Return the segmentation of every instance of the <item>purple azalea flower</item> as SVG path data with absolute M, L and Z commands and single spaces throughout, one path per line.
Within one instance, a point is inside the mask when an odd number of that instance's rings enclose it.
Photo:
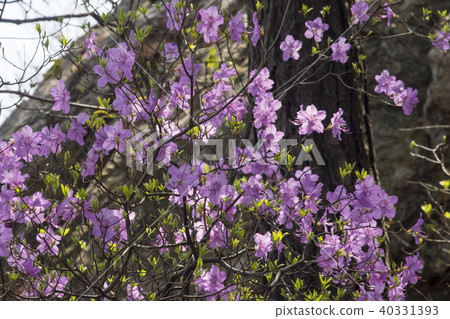
M 65 84 L 62 80 L 58 80 L 56 86 L 50 89 L 50 93 L 52 96 L 55 102 L 52 109 L 56 111 L 60 111 L 62 110 L 64 114 L 68 114 L 70 110 L 70 106 L 69 101 L 71 96 L 70 95 L 69 91 L 66 89 Z
M 45 156 L 47 159 L 51 151 L 54 154 L 58 154 L 61 150 L 61 143 L 65 140 L 66 136 L 60 129 L 59 123 L 57 123 L 54 128 L 50 126 L 51 127 L 44 127 L 41 132 L 41 147 L 39 151 L 39 155 Z
M 423 267 L 423 261 L 419 259 L 418 260 L 419 254 L 418 252 L 416 255 L 406 257 L 405 259 L 406 263 L 405 265 L 406 269 L 402 272 L 403 278 L 406 281 L 411 283 L 412 284 L 416 284 L 418 280 L 418 279 L 422 278 L 416 274 L 421 271 Z
M 182 243 L 187 241 L 185 232 L 185 228 L 181 228 L 183 229 L 179 229 L 175 234 L 175 243 L 178 244 Z M 187 246 L 185 245 L 180 245 L 182 253 L 187 251 Z
M 159 252 L 162 256 L 164 253 L 169 251 L 169 249 L 165 247 L 164 247 L 167 243 L 168 244 L 167 238 L 167 234 L 163 228 L 161 227 L 160 227 L 156 237 L 156 239 L 153 245 L 156 246 L 160 246 L 162 247 L 159 251 Z
M 107 208 L 103 208 L 101 211 L 95 214 L 90 214 L 89 218 L 93 225 L 92 234 L 96 237 L 103 238 L 104 242 L 107 243 L 111 241 L 114 237 L 116 233 L 114 228 L 120 225 L 121 220 L 123 219 L 122 215 L 122 211 L 118 210 L 111 210 Z
M 327 210 L 327 213 L 331 214 L 335 214 L 339 212 L 343 216 L 343 220 L 347 220 L 350 212 L 350 208 L 349 203 L 352 199 L 352 195 L 347 193 L 346 188 L 342 185 L 336 187 L 335 192 L 327 192 L 326 198 L 331 205 Z
M 67 138 L 70 140 L 75 141 L 80 145 L 84 145 L 84 137 L 87 133 L 86 129 L 81 125 L 85 124 L 89 117 L 86 113 L 82 112 L 77 117 L 77 121 L 71 120 L 70 128 L 69 129 L 67 134 Z
M 284 41 L 280 43 L 280 48 L 283 52 L 283 60 L 286 61 L 290 58 L 297 60 L 299 59 L 299 51 L 302 47 L 302 42 L 298 40 L 295 40 L 292 35 L 287 35 Z
M 214 173 L 210 173 L 206 175 L 206 181 L 204 185 L 199 187 L 199 195 L 208 199 L 212 204 L 216 205 L 220 204 L 221 197 L 228 194 L 229 185 L 227 184 L 227 180 L 225 172 L 221 172 L 218 174 Z
M 11 202 L 14 196 L 14 192 L 8 189 L 6 185 L 3 185 L 1 189 L 0 196 L 0 221 L 6 221 L 12 218 L 11 213 Z
M 273 250 L 273 246 L 272 237 L 271 233 L 269 231 L 264 234 L 264 235 L 257 233 L 254 235 L 255 245 L 256 243 L 255 250 L 255 257 L 259 258 L 264 256 L 264 260 L 267 261 L 267 254 Z
M 95 169 L 96 163 L 99 158 L 99 153 L 98 155 L 92 147 L 87 154 L 87 158 L 84 166 L 81 173 L 81 176 L 84 177 L 95 175 Z
M 393 87 L 395 83 L 396 85 L 396 78 L 395 76 L 391 76 L 387 70 L 385 70 L 379 75 L 375 75 L 375 80 L 376 80 L 378 84 L 375 88 L 374 91 L 377 93 L 384 93 L 389 96 L 390 96 L 394 93 L 393 91 Z
M 400 275 L 398 282 L 398 284 L 396 285 L 393 278 L 390 278 L 390 280 L 388 283 L 389 288 L 388 295 L 390 301 L 404 301 L 404 294 L 405 294 L 404 290 L 407 285 L 407 280 L 406 283 Z
M 23 190 L 27 190 L 27 188 L 24 184 L 25 179 L 29 177 L 29 175 L 28 174 L 22 175 L 20 171 L 21 170 L 10 170 L 12 171 L 3 172 L 2 177 L 0 182 L 4 184 L 10 185 L 11 188 L 22 188 Z
M 96 74 L 100 76 L 100 77 L 97 82 L 97 84 L 101 89 L 109 83 L 116 84 L 119 82 L 120 78 L 117 72 L 114 68 L 113 64 L 109 63 L 106 64 L 106 69 L 105 69 L 100 65 L 95 65 L 93 69 Z
M 179 84 L 183 86 L 187 85 L 191 86 L 191 77 L 193 77 L 193 83 L 195 86 L 196 80 L 196 76 L 200 69 L 200 65 L 192 61 L 192 57 L 190 54 L 184 61 L 184 67 L 182 64 L 178 69 L 178 70 L 180 74 Z M 193 65 L 193 69 L 192 71 L 192 67 Z
M 61 236 L 55 234 L 52 228 L 48 228 L 46 231 L 42 230 L 37 234 L 36 238 L 37 240 L 40 244 L 37 248 L 37 250 L 43 254 L 50 252 L 54 255 L 57 256 L 59 251 L 58 246 L 60 242 L 61 238 Z
M 367 175 L 364 180 L 358 180 L 356 186 L 355 184 L 355 189 L 354 193 L 355 199 L 350 203 L 355 208 L 363 208 L 370 209 L 376 206 L 378 202 L 378 196 L 381 190 L 379 186 L 374 183 L 374 179 L 371 175 Z
M 136 120 L 140 119 L 141 115 L 144 114 L 142 109 L 141 104 L 137 97 L 132 93 L 128 85 L 126 85 L 120 88 L 116 86 L 115 91 L 116 98 L 112 104 L 117 111 L 121 114 L 125 116 L 128 120 L 132 121 L 133 119 L 132 110 L 135 117 L 136 115 Z
M 297 204 L 299 200 L 298 196 L 300 185 L 298 181 L 293 178 L 288 178 L 290 179 L 286 181 L 282 181 L 280 185 L 280 198 L 283 199 L 283 204 L 287 206 L 293 207 Z
M 32 221 L 36 224 L 40 224 L 44 222 L 46 217 L 45 212 L 46 209 L 51 206 L 51 202 L 42 196 L 41 192 L 37 192 L 32 195 L 31 199 L 29 196 L 24 197 L 24 202 L 30 209 L 28 216 L 25 219 L 26 223 L 28 220 Z
M 30 126 L 26 125 L 20 132 L 15 132 L 13 136 L 15 151 L 15 155 L 20 158 L 24 158 L 27 162 L 32 161 L 33 155 L 39 155 L 39 144 L 41 141 L 41 134 L 38 132 L 34 132 Z
M 35 266 L 34 263 L 34 259 L 32 258 L 28 258 L 21 262 L 20 264 L 26 274 L 31 275 L 29 276 L 37 278 L 41 270 L 40 268 Z
M 280 151 L 280 147 L 279 142 L 283 137 L 285 133 L 281 131 L 277 131 L 275 125 L 271 124 L 265 128 L 261 133 L 261 137 L 264 141 L 264 147 L 265 151 L 270 151 L 276 154 Z
M 420 213 L 420 216 L 416 223 L 411 229 L 414 233 L 415 239 L 415 243 L 417 246 L 420 242 L 419 237 L 426 238 L 428 238 L 422 227 L 424 221 L 422 218 L 422 213 Z
M 385 216 L 385 217 L 390 218 L 394 218 L 396 213 L 394 207 L 394 205 L 398 202 L 398 198 L 395 196 L 388 196 L 386 192 L 384 190 L 380 190 L 379 194 L 378 203 L 375 207 L 373 211 L 373 218 L 378 219 L 380 219 Z
M 410 115 L 415 107 L 419 101 L 417 97 L 418 92 L 417 89 L 407 88 L 403 93 L 401 96 L 401 104 L 403 111 L 405 115 Z
M 183 85 L 178 82 L 174 82 L 171 86 L 171 91 L 170 102 L 173 108 L 179 108 L 184 110 L 189 109 L 190 105 L 189 106 L 189 101 L 191 98 L 191 91 L 190 87 Z
M 251 28 L 249 28 L 250 33 L 252 34 L 251 39 L 252 45 L 255 47 L 260 38 L 260 34 L 262 30 L 262 28 L 260 27 L 256 12 L 254 12 L 252 17 L 252 21 L 254 26 Z
M 242 23 L 243 17 L 243 16 L 241 12 L 237 12 L 237 14 L 233 16 L 231 16 L 229 23 L 229 28 L 230 38 L 235 41 L 236 41 L 240 44 L 242 43 L 242 39 L 241 39 L 243 35 L 245 30 L 245 26 L 243 22 Z
M 11 228 L 6 226 L 4 223 L 0 223 L 0 256 L 3 257 L 8 257 L 10 253 L 8 248 L 13 239 L 13 233 Z
M 344 255 L 336 256 L 336 255 L 339 250 L 344 248 L 341 243 L 339 236 L 326 234 L 324 240 L 322 244 L 320 244 L 321 248 L 320 254 L 316 261 L 317 261 L 319 266 L 325 271 L 323 272 L 328 274 L 330 270 L 342 268 L 344 265 Z
M 200 22 L 197 27 L 197 31 L 199 34 L 203 34 L 206 43 L 215 42 L 219 39 L 218 34 L 218 27 L 224 23 L 224 18 L 218 14 L 218 9 L 214 6 L 212 6 L 207 9 L 200 9 L 198 15 L 200 18 Z
M 137 285 L 134 285 L 132 286 L 128 284 L 127 287 L 127 299 L 130 301 L 139 301 L 144 299 L 144 297 L 141 291 Z
M 322 110 L 318 111 L 316 107 L 312 105 L 307 106 L 306 110 L 303 110 L 303 105 L 300 105 L 300 111 L 298 111 L 296 119 L 292 123 L 299 126 L 299 135 L 308 135 L 314 131 L 318 133 L 323 133 L 324 128 L 322 122 L 326 116 L 326 112 Z
M 232 122 L 233 115 L 235 117 L 238 122 L 240 122 L 245 114 L 249 113 L 248 112 L 245 106 L 245 100 L 241 98 L 237 98 L 232 102 L 229 105 L 223 112 L 224 116 L 228 116 L 228 120 Z
M 171 142 L 164 144 L 160 149 L 156 158 L 156 161 L 162 161 L 163 164 L 167 166 L 170 165 L 173 154 L 177 151 L 178 147 L 176 143 L 172 142 Z
M 433 40 L 432 45 L 440 48 L 445 51 L 449 50 L 450 48 L 450 33 L 446 33 L 446 32 L 442 30 L 435 36 L 437 37 Z
M 332 44 L 331 48 L 333 52 L 332 53 L 332 59 L 333 61 L 337 61 L 345 64 L 348 58 L 347 53 L 349 49 L 350 51 L 351 45 L 348 43 L 346 43 L 346 39 L 342 37 L 341 36 L 338 41 Z
M 331 120 L 332 132 L 333 137 L 336 138 L 336 136 L 340 142 L 341 140 L 341 132 L 349 133 L 349 129 L 345 121 L 342 116 L 343 116 L 343 111 L 340 107 L 338 111 L 339 112 L 334 113 Z
M 133 75 L 131 71 L 135 61 L 135 52 L 131 50 L 128 50 L 128 45 L 124 42 L 120 42 L 116 48 L 110 48 L 108 51 L 108 56 L 107 65 L 109 65 L 109 69 L 107 66 L 108 75 L 110 71 L 111 72 L 120 72 L 127 77 L 129 81 L 133 81 Z
M 270 93 L 266 93 L 261 97 L 257 97 L 256 101 L 256 105 L 253 111 L 255 120 L 254 124 L 256 128 L 267 127 L 276 121 L 277 118 L 276 111 L 280 109 L 282 105 L 280 101 L 273 98 L 273 95 Z
M 97 140 L 93 145 L 94 150 L 99 151 L 103 151 L 104 154 L 108 154 L 112 149 L 116 149 L 120 152 L 123 152 L 125 149 L 125 144 L 124 139 L 131 137 L 131 133 L 128 129 L 123 129 L 123 125 L 121 121 L 117 121 L 113 126 L 108 126 L 103 127 L 95 134 L 97 139 Z
M 40 280 L 36 280 L 34 285 L 34 289 L 39 292 L 45 296 L 49 296 L 53 295 L 60 298 L 63 297 L 64 293 L 63 291 L 69 280 L 67 277 L 60 276 L 56 271 L 54 271 L 44 275 Z
M 249 180 L 241 185 L 244 195 L 242 201 L 245 206 L 247 206 L 251 204 L 253 200 L 257 201 L 261 199 L 262 199 L 263 185 L 261 182 L 260 177 L 253 176 L 249 178 Z
M 329 29 L 329 25 L 325 23 L 323 23 L 321 18 L 319 17 L 318 17 L 312 21 L 307 21 L 305 24 L 307 28 L 305 32 L 305 37 L 309 39 L 313 38 L 317 42 L 321 42 L 323 37 L 323 33 L 327 30 Z
M 248 93 L 252 94 L 254 96 L 264 95 L 266 91 L 270 90 L 272 87 L 274 82 L 269 78 L 270 76 L 269 70 L 265 67 L 260 72 L 248 86 Z M 256 74 L 257 70 L 252 70 L 249 77 L 251 78 Z
M 367 12 L 369 8 L 368 4 L 364 1 L 360 1 L 356 3 L 351 7 L 351 11 L 352 13 L 354 18 L 352 22 L 353 23 L 360 23 L 360 25 L 369 20 L 369 16 Z
M 228 68 L 226 63 L 222 63 L 221 65 L 221 69 L 220 70 L 215 72 L 214 75 L 214 80 L 217 81 L 222 81 L 229 80 L 229 77 L 233 76 L 237 74 L 235 69 L 233 68 Z
M 225 227 L 224 224 L 219 221 L 212 228 L 209 236 L 211 241 L 209 245 L 211 249 L 216 249 L 216 247 L 220 247 L 221 248 L 226 247 L 227 243 L 228 231 Z
M 166 26 L 169 30 L 174 30 L 179 31 L 181 28 L 181 24 L 183 20 L 182 12 L 181 12 L 175 8 L 175 4 L 177 4 L 181 2 L 178 0 L 171 0 L 171 2 L 167 9 L 167 5 L 164 1 L 163 3 L 166 8 L 167 23 Z
M 391 20 L 391 19 L 394 15 L 394 13 L 391 9 L 388 2 L 386 2 L 383 4 L 384 8 L 383 15 L 382 13 L 379 17 L 382 19 L 383 19 L 387 18 L 388 20 L 387 25 L 390 26 Z
M 167 60 L 169 62 L 174 62 L 179 56 L 178 47 L 176 43 L 171 42 L 167 42 L 164 47 L 164 51 L 163 55 Z
M 179 169 L 173 165 L 169 167 L 169 173 L 170 177 L 165 186 L 170 190 L 176 190 L 180 196 L 184 197 L 188 195 L 189 190 L 197 185 L 199 181 L 199 176 L 191 172 L 191 166 L 185 162 Z
M 85 50 L 87 58 L 90 59 L 91 57 L 91 52 L 96 52 L 97 50 L 97 48 L 94 42 L 95 34 L 95 32 L 91 32 L 89 36 L 86 38 L 85 43 Z
M 200 290 L 202 290 L 208 293 L 212 293 L 217 292 L 225 288 L 223 284 L 227 276 L 225 272 L 220 270 L 218 266 L 212 264 L 210 271 L 205 273 L 196 280 L 198 284 Z M 212 296 L 207 299 L 212 299 Z

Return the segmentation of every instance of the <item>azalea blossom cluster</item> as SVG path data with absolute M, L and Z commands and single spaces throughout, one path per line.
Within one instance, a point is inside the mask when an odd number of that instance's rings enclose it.
M 274 274 L 303 267 L 302 251 L 318 251 L 308 262 L 316 266 L 298 274 L 299 278 L 307 273 L 332 278 L 332 285 L 354 292 L 349 298 L 361 300 L 404 299 L 406 285 L 417 283 L 422 266 L 417 254 L 406 258 L 399 268 L 386 263 L 382 220 L 394 218 L 397 198 L 389 195 L 375 183 L 372 176 L 361 173 L 352 185 L 340 185 L 328 192 L 311 166 L 287 170 L 283 168 L 281 141 L 285 133 L 276 128 L 277 113 L 284 105 L 273 93 L 274 82 L 267 67 L 262 67 L 249 72 L 247 85 L 240 92 L 236 86 L 237 71 L 232 63 L 221 63 L 211 74 L 211 82 L 206 89 L 201 86 L 202 63 L 193 52 L 185 52 L 174 43 L 161 44 L 161 65 L 170 65 L 166 71 L 172 75 L 159 89 L 155 86 L 145 92 L 140 89 L 135 75 L 137 38 L 100 50 L 95 44 L 95 33 L 91 33 L 85 43 L 87 58 L 96 57 L 99 63 L 94 67 L 98 88 L 108 88 L 113 101 L 98 112 L 72 114 L 63 126 L 57 123 L 35 131 L 27 124 L 9 140 L 0 142 L 0 254 L 12 270 L 10 280 L 18 273 L 26 283 L 17 294 L 21 299 L 82 297 L 86 292 L 71 294 L 73 287 L 82 284 L 91 288 L 96 299 L 114 299 L 122 293 L 129 300 L 152 299 L 171 291 L 174 282 L 180 279 L 180 288 L 208 300 L 248 300 L 253 288 L 247 282 L 261 280 L 276 283 Z M 198 35 L 205 43 L 218 42 L 223 36 L 237 46 L 245 40 L 256 46 L 261 35 L 257 12 L 252 14 L 252 21 L 246 27 L 241 12 L 226 19 L 215 6 L 199 9 L 194 22 Z M 186 158 L 182 146 L 196 138 L 207 142 L 222 134 L 222 127 L 234 129 L 245 123 L 253 128 L 257 139 L 263 142 L 259 151 L 245 145 L 235 146 L 232 162 L 228 157 L 212 161 Z M 323 133 L 328 130 L 341 142 L 343 133 L 350 134 L 342 107 L 329 114 L 314 105 L 300 106 L 297 115 L 291 122 L 299 127 L 299 137 Z M 407 89 L 387 72 L 377 76 L 376 92 L 388 94 L 409 115 L 417 102 L 417 90 Z M 164 4 L 167 30 L 182 32 L 189 10 L 184 1 L 173 1 Z M 128 169 L 123 162 L 130 157 L 142 166 L 149 163 L 149 152 L 162 164 L 159 177 L 146 176 Z M 54 101 L 53 110 L 71 114 L 70 93 L 60 79 L 50 93 Z M 285 60 L 298 60 L 302 42 L 289 35 L 280 43 L 280 52 Z M 329 26 L 320 17 L 306 22 L 305 38 L 320 42 Z M 332 47 L 332 60 L 345 63 L 350 45 L 340 37 Z M 111 166 L 124 177 L 109 189 L 103 185 L 104 169 Z M 192 110 L 196 102 L 199 109 L 198 115 L 190 121 L 177 121 L 184 112 Z M 365 19 L 363 2 L 358 2 L 351 11 L 361 24 Z M 142 126 L 151 131 L 151 139 L 132 139 Z M 85 151 L 81 159 L 72 160 L 69 145 Z M 419 220 L 413 228 L 415 236 L 424 237 Z M 111 276 L 109 270 L 121 266 L 120 276 Z M 60 170 L 53 172 L 46 167 L 68 168 L 69 173 Z M 164 269 L 173 269 L 170 280 Z M 329 125 L 325 127 L 322 122 L 329 116 Z M 254 293 L 257 298 L 263 298 L 259 291 Z
M 405 89 L 404 81 L 397 80 L 395 76 L 391 76 L 388 71 L 389 70 L 384 70 L 380 75 L 376 75 L 375 78 L 378 84 L 374 90 L 377 93 L 384 93 L 388 96 L 394 101 L 395 105 L 402 107 L 403 111 L 406 115 L 410 115 L 415 107 L 419 101 L 417 97 L 418 91 L 409 87 Z

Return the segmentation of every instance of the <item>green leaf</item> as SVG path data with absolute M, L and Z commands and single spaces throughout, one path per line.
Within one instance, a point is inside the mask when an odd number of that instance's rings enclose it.
M 427 214 L 429 214 L 432 210 L 432 205 L 430 204 L 423 204 L 425 205 L 421 205 L 421 209 Z
M 439 182 L 441 186 L 443 186 L 444 189 L 447 190 L 450 188 L 450 180 L 443 180 Z

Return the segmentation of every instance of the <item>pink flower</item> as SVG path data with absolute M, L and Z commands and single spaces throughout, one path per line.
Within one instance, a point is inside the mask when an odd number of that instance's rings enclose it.
M 15 132 L 13 136 L 15 150 L 15 155 L 20 158 L 24 158 L 28 162 L 32 160 L 33 155 L 39 155 L 39 144 L 41 140 L 41 133 L 37 132 L 33 132 L 32 128 L 26 124 L 20 132 Z
M 9 251 L 8 247 L 11 242 L 13 239 L 13 233 L 11 228 L 7 227 L 4 223 L 0 223 L 0 256 L 3 257 L 8 257 L 9 255 Z
M 243 16 L 241 12 L 237 12 L 236 16 L 231 16 L 229 23 L 229 28 L 230 38 L 235 41 L 236 41 L 240 44 L 242 43 L 242 39 L 241 38 L 244 33 L 245 27 L 244 23 L 242 22 Z
M 421 271 L 423 267 L 423 261 L 422 261 L 418 259 L 419 255 L 419 252 L 415 255 L 406 257 L 405 259 L 406 263 L 405 265 L 406 269 L 403 271 L 402 276 L 403 274 L 403 279 L 411 283 L 412 284 L 416 284 L 420 276 L 415 273 L 417 273 Z
M 277 118 L 276 111 L 280 109 L 282 105 L 280 101 L 273 98 L 273 95 L 270 93 L 266 93 L 264 96 L 256 98 L 256 105 L 254 109 L 254 114 L 255 122 L 254 124 L 256 128 L 267 127 L 276 121 Z
M 415 239 L 415 243 L 417 246 L 420 242 L 419 237 L 426 238 L 428 238 L 427 234 L 424 231 L 422 227 L 424 221 L 422 218 L 422 213 L 420 213 L 420 216 L 416 223 L 411 229 L 414 233 Z
M 211 230 L 210 235 L 210 241 L 211 239 L 210 245 L 209 245 L 211 249 L 216 249 L 216 246 L 221 248 L 226 247 L 227 243 L 228 232 L 224 225 L 224 224 L 219 221 L 218 221 Z
M 257 233 L 254 236 L 255 243 L 256 245 L 255 249 L 256 249 L 255 253 L 255 257 L 259 258 L 264 256 L 264 260 L 267 261 L 267 254 L 273 250 L 273 245 L 271 233 L 269 231 L 264 234 L 264 235 Z
M 81 175 L 83 177 L 91 176 L 95 174 L 95 169 L 96 163 L 99 158 L 99 154 L 96 154 L 95 150 L 91 148 L 87 155 L 87 158 L 84 165 L 82 166 L 84 166 L 82 170 Z
M 450 33 L 446 33 L 446 32 L 442 30 L 436 36 L 432 43 L 434 47 L 435 46 L 438 47 L 445 51 L 449 50 L 450 48 Z
M 248 31 L 250 31 L 252 35 L 251 40 L 253 46 L 257 46 L 256 45 L 260 38 L 260 34 L 262 29 L 259 25 L 258 23 L 259 23 L 256 12 L 254 12 L 253 15 L 252 19 L 254 26 Z
M 95 32 L 91 32 L 89 36 L 86 38 L 85 43 L 85 50 L 87 58 L 90 59 L 91 57 L 91 52 L 96 52 L 97 50 L 96 46 L 94 42 L 95 34 Z
M 418 92 L 417 89 L 413 89 L 408 87 L 404 92 L 402 96 L 402 101 L 401 105 L 404 113 L 406 115 L 410 115 L 415 107 L 419 101 L 417 97 Z
M 51 88 L 50 93 L 54 99 L 55 102 L 52 109 L 56 111 L 61 111 L 61 110 L 65 113 L 63 114 L 68 114 L 70 109 L 70 106 L 69 101 L 71 96 L 68 90 L 66 90 L 65 84 L 62 80 L 58 80 L 57 83 L 56 87 Z
M 390 3 L 386 2 L 383 4 L 384 8 L 383 14 L 380 15 L 380 18 L 383 19 L 387 18 L 388 20 L 387 25 L 390 26 L 391 19 L 394 15 L 394 13 L 389 6 L 389 4 Z
M 360 25 L 369 20 L 369 15 L 367 14 L 368 8 L 369 8 L 367 3 L 363 1 L 360 1 L 356 3 L 351 7 L 351 11 L 352 13 L 354 18 L 352 22 L 353 23 L 360 23 Z
M 84 137 L 87 133 L 86 129 L 82 126 L 86 122 L 89 117 L 86 113 L 83 112 L 78 115 L 77 120 L 78 121 L 71 120 L 70 128 L 69 129 L 67 134 L 67 138 L 70 140 L 75 141 L 80 145 L 84 145 Z
M 220 291 L 226 287 L 222 283 L 227 279 L 227 275 L 225 271 L 220 271 L 219 267 L 213 264 L 210 271 L 204 273 L 199 277 L 196 280 L 199 290 L 203 291 L 209 294 Z M 212 296 L 208 297 L 207 296 L 207 300 L 212 300 L 218 297 Z
M 396 78 L 395 76 L 391 76 L 387 70 L 385 70 L 379 75 L 375 75 L 375 80 L 376 80 L 378 84 L 375 88 L 374 91 L 377 93 L 384 93 L 390 97 L 393 93 L 393 86 L 396 82 Z
M 166 27 L 170 30 L 175 30 L 179 31 L 181 28 L 181 23 L 183 19 L 182 13 L 179 9 L 177 10 L 175 5 L 179 3 L 181 1 L 177 0 L 172 0 L 169 6 L 167 8 L 167 5 L 164 1 L 163 3 L 166 9 L 167 22 Z
M 129 301 L 139 301 L 144 299 L 144 297 L 141 291 L 137 285 L 134 285 L 132 286 L 128 284 L 127 287 L 127 297 Z
M 228 188 L 227 180 L 225 172 L 222 172 L 218 174 L 214 173 L 210 173 L 206 175 L 206 181 L 204 185 L 198 188 L 200 196 L 206 197 L 212 204 L 217 205 L 219 204 L 222 196 L 228 194 Z
M 53 129 L 52 125 L 48 127 L 47 126 L 42 129 L 41 134 L 41 146 L 39 154 L 45 156 L 47 159 L 51 152 L 54 154 L 58 154 L 61 150 L 61 143 L 65 140 L 66 136 L 61 130 L 58 122 Z
M 342 116 L 343 115 L 343 111 L 340 107 L 338 111 L 339 112 L 334 113 L 331 120 L 332 130 L 333 137 L 337 137 L 340 142 L 341 140 L 341 132 L 349 133 L 349 129 L 345 121 Z
M 269 70 L 265 67 L 260 72 L 248 86 L 248 93 L 249 93 L 255 96 L 256 95 L 261 95 L 272 88 L 274 82 L 269 78 L 270 76 Z M 250 78 L 251 78 L 256 74 L 257 70 L 252 70 L 250 73 Z
M 58 255 L 58 250 L 59 252 L 58 246 L 60 242 L 61 238 L 61 236 L 57 235 L 55 235 L 53 229 L 49 227 L 47 231 L 43 230 L 37 234 L 36 238 L 37 240 L 40 244 L 37 248 L 38 252 L 45 253 L 50 252 L 54 255 Z
M 323 33 L 327 30 L 329 29 L 329 25 L 325 23 L 323 23 L 321 18 L 317 17 L 315 20 L 311 21 L 307 21 L 305 24 L 307 28 L 305 32 L 305 37 L 309 39 L 314 38 L 315 42 L 320 42 L 322 41 Z
M 283 60 L 286 61 L 290 58 L 297 60 L 299 59 L 299 52 L 298 52 L 302 47 L 302 42 L 298 40 L 295 40 L 292 35 L 287 35 L 284 41 L 280 43 L 280 48 L 283 52 Z
M 168 62 L 172 62 L 176 60 L 179 56 L 178 48 L 177 44 L 172 42 L 169 42 L 165 44 L 164 49 L 164 56 L 167 60 Z
M 332 44 L 331 48 L 333 52 L 332 55 L 332 60 L 334 61 L 338 61 L 345 64 L 348 58 L 347 53 L 349 49 L 350 51 L 351 45 L 348 43 L 346 43 L 346 39 L 342 37 L 338 39 L 338 41 L 333 44 Z
M 218 9 L 214 6 L 212 6 L 207 9 L 200 9 L 199 14 L 200 18 L 200 22 L 197 27 L 197 31 L 199 34 L 203 34 L 206 43 L 213 42 L 217 41 L 219 39 L 218 34 L 218 27 L 224 23 L 224 18 L 218 14 Z
M 323 133 L 324 128 L 322 122 L 326 116 L 326 112 L 322 110 L 318 111 L 316 107 L 312 105 L 307 106 L 306 110 L 303 110 L 303 105 L 300 106 L 300 111 L 298 111 L 296 119 L 292 123 L 299 126 L 299 135 L 308 135 L 314 131 L 318 133 Z

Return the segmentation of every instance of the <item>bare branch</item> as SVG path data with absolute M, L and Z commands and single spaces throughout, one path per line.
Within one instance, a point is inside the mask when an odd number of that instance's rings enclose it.
M 27 23 L 34 23 L 44 21 L 60 21 L 64 19 L 75 18 L 80 18 L 90 16 L 97 18 L 96 14 L 93 12 L 86 12 L 88 13 L 68 14 L 57 16 L 45 17 L 41 17 L 26 19 L 1 19 L 0 22 L 5 23 L 9 23 L 19 25 Z

